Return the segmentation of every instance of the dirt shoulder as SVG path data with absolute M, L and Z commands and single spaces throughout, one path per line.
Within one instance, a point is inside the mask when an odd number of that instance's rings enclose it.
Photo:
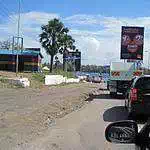
M 88 94 L 100 88 L 100 84 L 81 83 L 79 84 L 74 84 L 55 86 L 51 87 L 47 87 L 40 89 L 21 89 L 1 88 L 0 91 L 0 149 L 5 150 L 13 149 L 13 147 L 20 147 L 25 144 L 29 143 L 35 139 L 43 135 L 45 131 L 55 124 L 55 119 L 60 118 L 69 113 L 80 108 L 86 103 L 85 100 L 88 96 Z

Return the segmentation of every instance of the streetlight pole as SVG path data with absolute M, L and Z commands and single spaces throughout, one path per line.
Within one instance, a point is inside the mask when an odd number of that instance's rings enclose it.
M 149 71 L 149 64 L 150 52 L 148 50 L 144 51 L 148 53 L 148 57 L 147 61 L 148 69 Z
M 149 69 L 149 64 L 150 52 L 148 52 L 148 71 Z
M 19 43 L 20 29 L 20 14 L 21 8 L 21 4 L 20 0 L 18 0 L 18 22 L 17 35 L 17 50 L 19 50 Z M 16 76 L 18 72 L 18 65 L 19 61 L 18 58 L 19 60 L 18 56 L 18 52 L 17 51 L 16 60 Z

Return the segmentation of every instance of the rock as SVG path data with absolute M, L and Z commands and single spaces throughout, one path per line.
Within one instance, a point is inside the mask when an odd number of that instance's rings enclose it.
M 50 118 L 51 117 L 48 117 L 44 124 L 49 127 L 50 127 L 56 124 L 55 120 Z

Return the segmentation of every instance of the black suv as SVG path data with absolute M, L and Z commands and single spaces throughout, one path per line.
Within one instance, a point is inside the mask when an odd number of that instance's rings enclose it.
M 126 107 L 128 111 L 130 116 L 135 117 L 137 115 L 141 115 L 139 114 L 146 115 L 150 115 L 150 75 L 145 75 L 135 78 L 129 90 L 128 89 L 127 98 L 125 100 L 125 107 Z

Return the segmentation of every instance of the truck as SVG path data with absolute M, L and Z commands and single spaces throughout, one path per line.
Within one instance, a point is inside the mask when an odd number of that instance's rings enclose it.
M 110 78 L 108 82 L 108 88 L 110 92 L 110 96 L 113 97 L 114 97 L 118 94 L 116 93 L 122 93 L 124 95 L 126 94 L 127 90 L 129 87 L 131 82 L 134 77 L 141 76 L 143 73 L 143 71 L 139 69 L 138 70 L 135 62 L 112 62 L 110 65 Z

